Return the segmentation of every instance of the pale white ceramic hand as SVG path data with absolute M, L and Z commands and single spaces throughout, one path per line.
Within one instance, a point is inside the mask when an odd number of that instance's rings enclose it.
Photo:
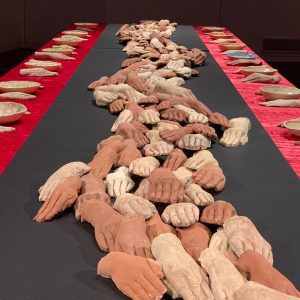
M 214 203 L 214 199 L 212 195 L 204 190 L 198 185 L 193 183 L 188 183 L 185 187 L 184 203 L 185 202 L 192 203 L 198 206 L 207 206 L 213 203 Z
M 113 125 L 111 129 L 111 132 L 116 132 L 118 128 L 118 127 L 121 123 L 125 123 L 125 122 L 129 123 L 133 121 L 134 117 L 132 110 L 126 109 L 121 112 L 116 120 Z
M 201 150 L 193 154 L 193 156 L 188 159 L 184 164 L 184 166 L 193 170 L 197 170 L 202 167 L 208 164 L 220 165 L 218 163 L 218 162 L 211 153 L 210 151 L 206 150 Z
M 160 120 L 160 116 L 159 112 L 158 112 L 154 110 L 148 109 L 149 110 L 144 110 L 144 111 L 140 113 L 138 120 L 140 122 L 146 124 L 157 124 Z
M 178 147 L 182 149 L 195 150 L 193 151 L 199 150 L 203 150 L 208 148 L 211 147 L 211 141 L 201 134 L 187 134 L 182 137 L 182 139 L 180 139 L 178 143 Z
M 221 227 L 219 227 L 216 232 L 212 235 L 209 245 L 209 248 L 217 250 L 222 252 L 227 251 L 230 249 L 230 245 L 229 244 L 227 235 L 225 233 L 224 229 Z
M 164 141 L 158 141 L 144 146 L 145 155 L 148 156 L 152 156 L 167 155 L 174 149 L 174 145 L 166 142 Z
M 130 163 L 129 170 L 132 173 L 139 176 L 144 177 L 148 177 L 154 170 L 160 166 L 160 165 L 159 161 L 155 158 L 150 156 L 145 156 L 147 157 L 143 157 L 136 159 Z

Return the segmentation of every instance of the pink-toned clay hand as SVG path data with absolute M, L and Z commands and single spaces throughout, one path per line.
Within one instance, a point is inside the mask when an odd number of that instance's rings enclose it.
M 273 289 L 292 296 L 300 298 L 300 293 L 294 285 L 282 274 L 278 270 L 271 266 L 269 262 L 260 254 L 253 250 L 246 250 L 239 258 L 236 267 L 242 272 L 247 273 L 249 281 L 250 280 L 266 286 Z
M 158 168 L 152 172 L 148 178 L 150 184 L 149 195 L 148 199 L 155 202 L 174 203 L 183 201 L 184 192 L 184 188 L 179 179 L 177 179 L 175 175 L 171 171 L 164 168 Z
M 192 177 L 194 182 L 200 186 L 206 189 L 213 189 L 217 191 L 222 191 L 225 185 L 226 179 L 221 168 L 219 166 L 212 164 L 208 164 L 198 170 L 194 173 Z
M 127 75 L 126 82 L 126 83 L 132 87 L 136 90 L 142 93 L 146 93 L 148 91 L 148 87 L 146 83 L 138 76 L 136 72 L 132 71 L 129 71 Z
M 118 153 L 119 152 L 123 149 L 123 145 L 124 139 L 121 135 L 113 135 L 101 141 L 97 146 L 97 151 L 101 150 L 99 149 L 109 148 L 113 150 Z
M 187 118 L 187 117 L 186 113 L 181 110 L 175 109 L 176 108 L 172 108 L 165 110 L 161 112 L 161 117 L 164 119 L 172 121 L 181 122 L 185 121 Z
M 134 120 L 138 121 L 139 116 L 144 110 L 143 108 L 136 103 L 132 102 L 131 102 L 127 104 L 126 107 L 129 110 L 133 113 Z
M 207 57 L 207 54 L 203 51 L 199 50 L 201 49 L 193 48 L 191 51 L 191 56 L 195 65 L 198 66 L 204 65 L 205 61 Z
M 184 99 L 184 101 L 185 105 L 186 105 L 193 109 L 199 113 L 209 117 L 210 116 L 213 114 L 211 110 L 202 102 L 198 100 L 187 98 L 189 99 Z
M 131 58 L 125 59 L 122 63 L 121 67 L 124 68 L 126 68 L 133 64 L 137 62 L 140 62 L 141 60 L 141 58 L 135 57 L 136 58 Z
M 149 197 L 148 198 L 150 187 L 150 183 L 148 179 L 146 178 L 144 178 L 140 183 L 138 188 L 134 193 L 135 195 L 148 199 Z
M 76 176 L 72 176 L 59 183 L 51 194 L 48 200 L 44 202 L 43 206 L 39 210 L 37 214 L 33 219 L 38 223 L 51 220 L 55 215 L 63 211 L 67 208 L 73 205 L 73 204 L 77 199 L 82 183 L 80 177 Z
M 129 123 L 122 123 L 118 128 L 116 134 L 122 135 L 125 139 L 134 139 L 138 146 L 138 148 L 140 148 L 146 145 L 149 141 L 147 137 L 139 130 L 133 125 Z
M 160 136 L 166 141 L 171 143 L 172 142 L 176 142 L 178 141 L 186 135 L 192 133 L 193 131 L 191 126 L 187 126 L 176 129 L 170 130 L 166 130 L 160 131 Z
M 166 233 L 172 233 L 176 235 L 176 231 L 172 226 L 167 224 L 163 222 L 158 212 L 155 212 L 152 217 L 146 220 L 146 232 L 149 239 L 152 243 L 152 240 L 161 234 Z
M 228 202 L 220 200 L 216 201 L 212 204 L 204 208 L 200 218 L 200 221 L 204 223 L 215 224 L 222 226 L 228 219 L 236 215 L 237 215 L 237 213 L 234 207 Z
M 165 161 L 162 167 L 172 171 L 176 171 L 187 159 L 187 158 L 183 151 L 179 149 L 176 149 L 172 150 Z
M 125 69 L 121 70 L 117 72 L 113 75 L 110 78 L 107 83 L 109 85 L 116 85 L 121 83 L 125 83 L 126 82 L 127 74 L 129 71 L 128 69 Z
M 93 90 L 97 87 L 105 85 L 107 85 L 109 80 L 109 77 L 105 76 L 101 76 L 103 77 L 99 77 L 101 78 L 97 80 L 88 85 L 88 90 Z
M 104 192 L 106 191 L 105 183 L 104 183 L 103 179 L 100 179 L 92 174 L 87 174 L 81 177 L 82 183 L 81 191 L 83 195 L 84 194 L 87 193 Z
M 215 139 L 218 139 L 214 128 L 210 126 L 203 124 L 195 123 L 189 126 L 193 127 L 192 128 L 194 133 L 201 134 L 208 137 Z
M 262 64 L 262 62 L 257 60 L 249 59 L 238 59 L 231 61 L 227 63 L 227 65 L 236 66 L 258 66 Z
M 119 156 L 118 163 L 117 161 L 117 166 L 122 166 L 129 167 L 132 161 L 142 157 L 142 156 L 141 152 L 137 149 L 137 145 L 134 139 L 126 139 L 123 144 L 124 147 L 122 151 L 120 151 Z
M 134 127 L 135 128 L 144 134 L 146 134 L 149 130 L 149 128 L 145 126 L 146 125 L 140 123 L 137 121 L 133 120 L 131 123 Z
M 96 193 L 94 194 L 85 194 L 80 196 L 76 202 L 75 213 L 77 219 L 88 222 L 94 227 L 95 235 L 96 240 L 98 245 L 101 250 L 107 252 L 114 251 L 115 245 L 116 228 L 117 224 L 121 221 L 122 217 L 119 213 L 112 208 L 110 204 L 107 203 L 108 198 L 107 194 Z
M 208 227 L 203 224 L 199 223 L 194 223 L 196 224 L 189 226 L 191 227 L 183 228 L 176 228 L 177 234 L 178 232 L 178 237 L 180 240 L 186 252 L 187 251 L 194 259 L 194 260 L 198 261 L 202 251 L 207 248 L 208 248 L 210 239 L 212 234 Z
M 150 95 L 152 96 L 148 96 L 139 100 L 137 103 L 140 105 L 147 104 L 158 104 L 159 101 L 158 100 L 156 96 L 154 95 Z
M 118 99 L 109 104 L 109 109 L 110 113 L 118 113 L 124 110 L 125 108 L 125 106 L 128 102 L 122 99 Z
M 230 126 L 228 118 L 221 114 L 222 113 L 214 112 L 211 116 L 210 114 L 209 120 L 211 123 L 223 126 L 227 128 L 231 127 Z
M 111 278 L 119 290 L 133 300 L 139 300 L 141 299 L 146 300 L 161 299 L 166 290 L 166 288 L 161 281 L 164 275 L 161 267 L 159 263 L 151 259 L 137 256 L 133 256 L 120 252 L 111 252 L 99 261 L 97 269 L 97 274 L 106 278 Z
M 139 216 L 132 216 L 126 215 L 128 216 L 123 216 L 121 222 L 117 226 L 116 230 L 115 243 L 115 251 L 119 251 L 127 253 L 131 255 L 135 255 L 145 257 L 152 258 L 151 249 L 150 251 L 151 244 L 146 234 L 146 224 L 144 218 Z

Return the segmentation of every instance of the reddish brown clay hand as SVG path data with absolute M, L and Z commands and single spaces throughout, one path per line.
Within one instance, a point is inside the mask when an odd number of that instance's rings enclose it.
M 127 104 L 126 107 L 129 110 L 133 113 L 134 119 L 135 120 L 137 121 L 139 116 L 144 110 L 143 108 L 136 103 L 132 102 L 131 102 Z
M 116 229 L 115 246 L 115 251 L 121 251 L 127 253 L 131 255 L 135 255 L 145 257 L 152 258 L 151 249 L 150 251 L 151 244 L 146 234 L 146 224 L 144 218 L 139 216 L 130 216 L 128 215 L 123 217 L 121 221 L 118 225 Z
M 110 113 L 118 113 L 124 110 L 125 108 L 125 106 L 128 102 L 122 99 L 118 99 L 109 104 L 109 109 Z
M 131 123 L 136 129 L 140 131 L 144 134 L 145 134 L 149 131 L 148 127 L 147 127 L 143 124 L 137 121 L 133 120 Z
M 184 111 L 173 108 L 172 108 L 165 110 L 161 112 L 161 116 L 164 120 L 165 119 L 173 121 L 182 122 L 186 120 L 187 118 L 187 116 L 185 112 Z
M 192 127 L 188 126 L 187 126 L 176 129 L 170 130 L 163 130 L 160 132 L 160 136 L 166 141 L 170 143 L 171 142 L 176 142 L 180 140 L 181 138 L 187 134 L 193 133 L 192 132 Z
M 154 95 L 152 95 L 141 99 L 137 102 L 139 105 L 148 104 L 157 104 L 158 102 L 158 100 L 156 96 Z
M 186 105 L 195 110 L 199 113 L 200 113 L 206 116 L 210 116 L 212 113 L 212 111 L 202 102 L 198 100 L 192 99 L 185 99 L 184 102 L 185 104 L 182 105 Z
M 106 147 L 107 147 L 113 150 L 118 153 L 119 152 L 123 149 L 123 145 L 124 139 L 121 135 L 113 135 L 115 136 L 110 136 L 110 137 L 101 141 L 97 146 L 97 151 Z
M 143 80 L 138 76 L 136 72 L 132 71 L 129 71 L 127 75 L 126 82 L 126 83 L 132 87 L 136 90 L 142 93 L 146 93 L 148 91 L 148 87 Z
M 161 299 L 163 295 L 166 291 L 166 287 L 162 284 L 161 280 L 164 276 L 161 267 L 158 262 L 151 259 L 136 256 L 132 256 L 121 252 L 111 252 L 99 261 L 97 269 L 97 274 L 106 278 L 111 278 L 119 290 L 129 297 L 134 300 L 146 300 Z
M 155 202 L 174 203 L 183 201 L 184 192 L 184 188 L 182 184 L 179 179 L 177 179 L 173 172 L 164 168 L 158 168 L 151 173 L 148 179 L 150 183 L 149 195 L 149 199 Z
M 176 232 L 174 228 L 171 227 L 173 226 L 164 223 L 161 218 L 159 214 L 160 213 L 154 213 L 152 217 L 146 220 L 146 232 L 149 239 L 152 242 L 153 239 L 161 234 L 166 233 L 172 233 L 176 235 Z
M 207 248 L 208 248 L 210 239 L 212 234 L 211 233 L 209 229 L 205 225 L 200 223 L 197 223 L 187 228 L 177 228 L 176 230 L 178 234 L 178 238 L 179 238 L 184 248 L 194 259 L 194 260 L 198 261 L 202 251 Z
M 164 110 L 171 109 L 173 105 L 171 101 L 167 100 L 163 100 L 165 101 L 161 101 L 157 106 L 157 109 L 160 110 Z
M 270 265 L 268 261 L 260 254 L 253 250 L 248 250 L 243 253 L 238 260 L 236 267 L 242 272 L 246 272 L 249 276 L 249 280 L 259 283 L 273 289 L 292 296 L 300 297 L 300 293 L 292 283 L 291 281 L 290 281 L 276 269 Z
M 193 48 L 191 51 L 191 56 L 195 65 L 199 66 L 204 65 L 205 61 L 207 57 L 207 54 L 203 51 L 199 50 L 201 49 Z
M 123 144 L 124 146 L 123 150 L 119 153 L 119 158 L 117 164 L 117 166 L 122 166 L 129 167 L 130 163 L 136 159 L 141 158 L 142 156 L 141 152 L 137 149 L 137 145 L 135 141 L 132 139 L 126 139 Z
M 104 181 L 101 179 L 100 179 L 92 174 L 87 174 L 81 177 L 82 182 L 82 186 L 81 190 L 82 194 L 88 193 L 101 192 L 105 192 L 106 189 Z
M 174 149 L 168 156 L 163 165 L 163 167 L 167 169 L 172 171 L 176 171 L 187 159 L 187 158 L 183 151 L 179 149 Z
M 224 188 L 226 180 L 222 170 L 219 166 L 212 164 L 208 164 L 198 170 L 194 173 L 192 177 L 194 182 L 200 186 L 206 189 L 215 189 L 216 191 L 220 191 Z
M 228 118 L 221 114 L 222 113 L 214 112 L 211 116 L 210 114 L 209 120 L 211 123 L 223 126 L 227 128 L 231 127 L 230 126 Z
M 195 123 L 189 126 L 192 126 L 193 130 L 194 133 L 201 134 L 208 137 L 215 139 L 218 139 L 214 128 L 210 126 L 203 124 Z
M 125 139 L 134 139 L 138 146 L 138 148 L 142 148 L 144 146 L 149 143 L 149 141 L 147 137 L 139 130 L 133 125 L 129 123 L 122 123 L 118 128 L 116 134 L 122 135 Z
M 57 186 L 51 194 L 49 200 L 45 201 L 43 205 L 39 210 L 37 214 L 33 219 L 38 223 L 51 220 L 55 215 L 63 211 L 67 208 L 71 206 L 77 200 L 78 194 L 81 188 L 82 182 L 79 176 L 73 176 L 69 177 L 57 185 Z
M 136 58 L 132 58 L 126 59 L 123 61 L 121 66 L 122 68 L 126 68 L 133 64 L 137 62 L 140 62 L 141 60 L 141 58 L 135 57 Z
M 130 71 L 128 69 L 125 69 L 121 70 L 117 72 L 113 75 L 110 78 L 107 83 L 109 85 L 116 85 L 121 83 L 125 83 L 127 77 L 127 73 Z
M 201 222 L 212 224 L 217 224 L 222 226 L 226 220 L 236 215 L 237 215 L 235 208 L 228 202 L 220 200 L 216 201 L 212 204 L 208 206 L 204 209 L 200 218 Z

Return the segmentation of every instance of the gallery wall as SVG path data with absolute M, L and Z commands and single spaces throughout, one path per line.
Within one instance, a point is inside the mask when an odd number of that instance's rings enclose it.
M 2 29 L 0 33 L 0 52 L 11 50 L 22 47 L 37 48 L 57 34 L 74 21 L 86 21 L 124 23 L 137 21 L 141 19 L 154 19 L 167 18 L 182 24 L 189 24 L 222 25 L 227 27 L 243 40 L 259 54 L 263 52 L 263 39 L 268 37 L 279 39 L 283 44 L 286 39 L 300 39 L 300 24 L 299 19 L 300 1 L 294 0 L 264 0 L 239 1 L 233 0 L 152 0 L 151 1 L 131 0 L 122 1 L 114 0 L 53 0 L 49 1 L 29 0 L 12 0 L 8 1 L 1 1 L 0 8 L 0 25 Z

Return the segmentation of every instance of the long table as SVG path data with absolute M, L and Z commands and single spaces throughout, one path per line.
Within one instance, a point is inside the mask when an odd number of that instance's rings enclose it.
M 128 299 L 118 291 L 111 280 L 96 277 L 96 267 L 99 259 L 105 255 L 98 248 L 93 235 L 93 228 L 88 224 L 75 221 L 72 209 L 50 222 L 38 224 L 32 220 L 40 205 L 37 200 L 37 191 L 51 173 L 64 164 L 71 161 L 89 161 L 94 153 L 97 143 L 110 135 L 110 128 L 116 116 L 110 114 L 108 110 L 94 105 L 92 94 L 86 90 L 87 84 L 102 75 L 111 75 L 120 68 L 121 62 L 125 57 L 116 39 L 111 37 L 112 25 L 106 27 L 103 33 L 29 138 L 0 178 L 0 299 L 11 300 L 28 299 L 33 300 L 48 299 L 65 300 Z M 249 136 L 249 143 L 242 147 L 230 149 L 215 143 L 211 150 L 223 169 L 227 179 L 226 188 L 215 198 L 229 201 L 235 206 L 239 214 L 248 216 L 273 247 L 275 266 L 300 288 L 300 261 L 297 256 L 300 252 L 300 232 L 298 223 L 300 187 L 298 179 L 258 121 L 212 56 L 208 53 L 207 62 L 204 67 L 199 68 L 200 76 L 187 81 L 186 85 L 213 110 L 223 113 L 230 118 L 244 116 L 251 120 L 252 126 Z M 178 26 L 179 35 L 174 34 L 174 41 L 186 45 L 191 45 L 190 40 L 196 34 L 192 26 Z M 197 43 L 193 40 L 193 47 L 202 47 L 203 43 L 199 38 Z

